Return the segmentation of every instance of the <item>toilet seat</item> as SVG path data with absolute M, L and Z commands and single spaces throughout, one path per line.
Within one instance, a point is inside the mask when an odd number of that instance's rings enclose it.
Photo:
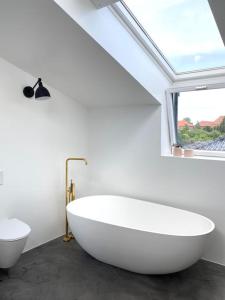
M 22 239 L 29 235 L 30 231 L 31 233 L 31 228 L 26 224 L 19 220 L 14 218 L 15 219 L 5 219 L 0 221 L 0 241 L 14 241 Z

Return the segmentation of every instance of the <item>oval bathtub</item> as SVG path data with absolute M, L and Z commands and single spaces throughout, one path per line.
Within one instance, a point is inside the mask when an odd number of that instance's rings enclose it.
M 179 271 L 184 269 L 195 263 L 202 256 L 206 239 L 215 226 L 213 222 L 202 216 L 191 212 L 149 202 L 118 196 L 91 196 L 78 199 L 68 204 L 67 209 L 68 220 L 71 230 L 80 246 L 93 257 L 103 262 L 131 271 L 144 274 L 165 274 Z

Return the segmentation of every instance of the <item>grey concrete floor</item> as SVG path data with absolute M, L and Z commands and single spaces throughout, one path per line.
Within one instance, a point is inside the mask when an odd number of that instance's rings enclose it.
M 83 251 L 74 240 L 69 243 L 65 243 L 59 238 L 35 249 L 23 254 L 16 266 L 9 270 L 8 274 L 0 269 L 0 300 L 111 300 L 199 300 L 225 300 L 225 267 L 204 261 L 199 262 L 190 268 L 182 272 L 170 275 L 152 276 L 141 275 L 132 273 L 107 265 L 95 260 Z

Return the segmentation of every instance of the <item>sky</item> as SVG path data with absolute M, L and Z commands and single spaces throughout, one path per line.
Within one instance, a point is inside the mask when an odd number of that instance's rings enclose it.
M 192 122 L 195 124 L 199 121 L 214 121 L 217 117 L 221 116 L 225 116 L 225 88 L 221 89 L 205 90 L 200 91 L 186 92 L 180 93 L 178 105 L 178 120 L 182 120 L 186 117 L 190 117 Z
M 188 71 L 225 66 L 225 48 L 211 10 L 207 0 L 123 0 L 130 9 L 171 64 L 178 73 Z

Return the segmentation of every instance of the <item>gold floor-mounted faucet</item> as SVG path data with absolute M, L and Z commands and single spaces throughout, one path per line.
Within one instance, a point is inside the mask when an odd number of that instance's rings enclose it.
M 74 200 L 75 200 L 75 184 L 72 179 L 71 181 L 70 179 L 70 185 L 69 182 L 68 175 L 69 165 L 69 161 L 84 161 L 84 162 L 87 166 L 87 160 L 84 158 L 75 158 L 71 157 L 71 158 L 66 159 L 66 207 L 68 203 Z M 69 242 L 70 240 L 74 238 L 72 234 L 73 233 L 69 233 L 69 229 L 67 217 L 67 212 L 66 214 L 66 224 L 65 228 L 66 234 L 65 232 L 64 240 L 65 242 Z

